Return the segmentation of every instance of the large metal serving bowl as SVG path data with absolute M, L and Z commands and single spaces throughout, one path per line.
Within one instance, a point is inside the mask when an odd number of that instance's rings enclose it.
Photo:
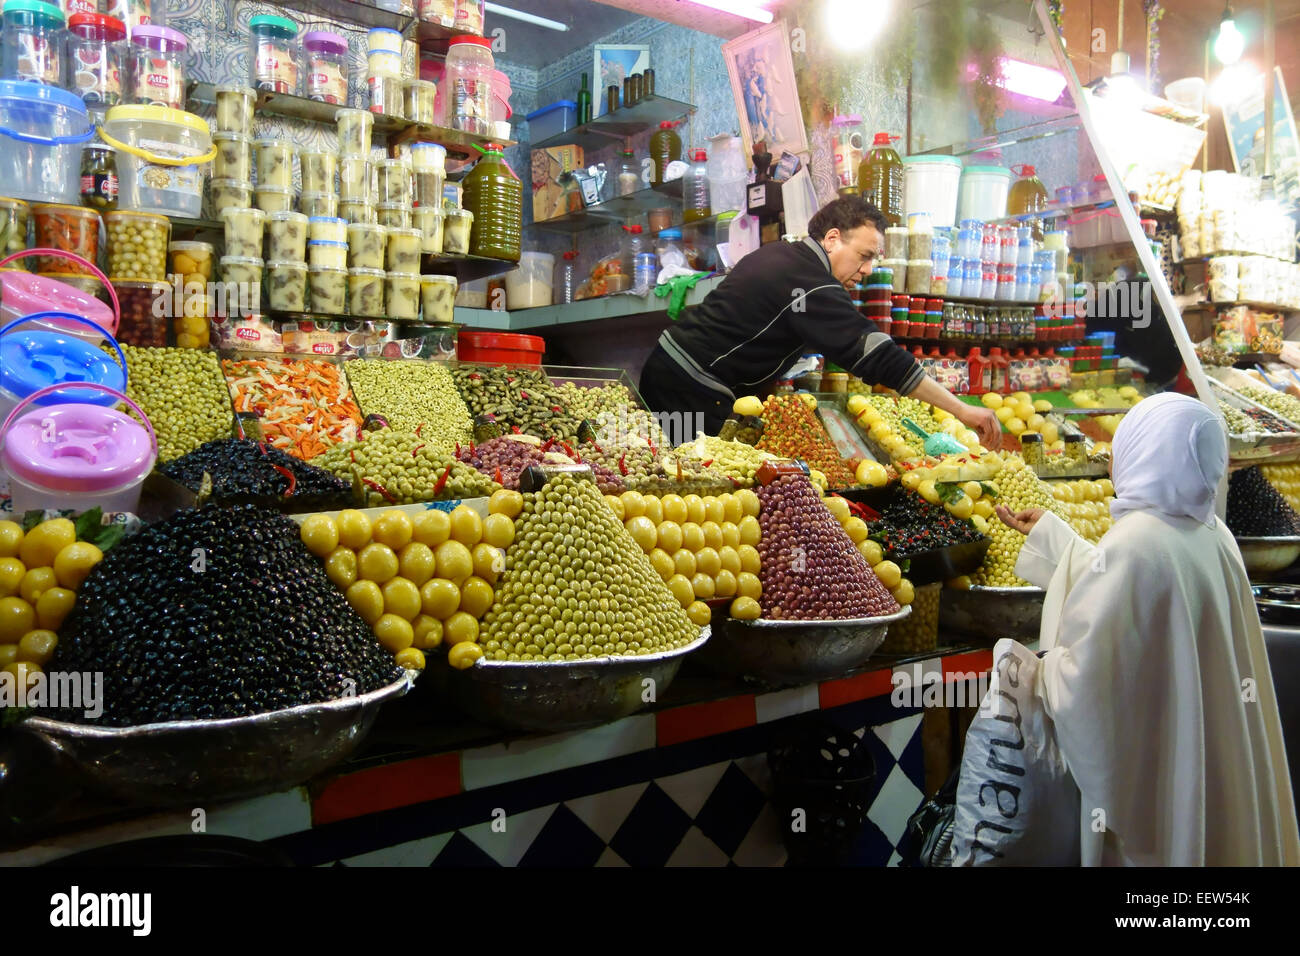
M 712 629 L 706 625 L 694 642 L 681 648 L 655 654 L 557 662 L 512 662 L 481 659 L 465 670 L 456 670 L 441 662 L 432 662 L 426 672 L 442 696 L 477 720 L 509 729 L 533 732 L 557 732 L 603 724 L 629 715 L 661 698 L 677 674 L 684 657 L 707 644 Z M 647 690 L 654 691 L 649 701 Z
M 1300 557 L 1300 537 L 1287 536 L 1285 537 L 1238 537 L 1236 540 L 1246 568 L 1249 573 L 1270 574 L 1288 568 Z
M 409 672 L 391 684 L 368 694 L 239 718 L 167 722 L 122 728 L 74 724 L 36 716 L 18 725 L 46 742 L 87 785 L 105 794 L 136 804 L 163 807 L 222 800 L 281 790 L 297 785 L 350 756 L 369 730 L 382 704 L 405 694 L 413 684 Z
M 904 619 L 912 611 L 909 606 L 891 615 L 838 621 L 779 621 L 765 620 L 743 621 L 717 615 L 718 633 L 699 656 L 699 661 L 715 673 L 773 687 L 790 686 L 845 676 L 864 665 L 883 642 L 889 626 Z
M 1035 587 L 973 587 L 967 590 L 943 588 L 940 606 L 939 626 L 946 635 L 968 637 L 993 643 L 1004 637 L 1024 642 L 1038 639 L 1045 591 Z

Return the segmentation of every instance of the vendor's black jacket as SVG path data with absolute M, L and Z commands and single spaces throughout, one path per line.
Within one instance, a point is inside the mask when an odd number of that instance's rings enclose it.
M 919 385 L 925 374 L 913 358 L 857 309 L 845 288 L 832 275 L 826 253 L 817 241 L 808 238 L 799 243 L 773 242 L 744 257 L 718 287 L 660 338 L 660 345 L 684 372 L 703 386 L 717 392 L 719 385 L 734 396 L 750 394 L 786 370 L 806 351 L 815 351 L 869 384 L 880 384 L 907 395 Z

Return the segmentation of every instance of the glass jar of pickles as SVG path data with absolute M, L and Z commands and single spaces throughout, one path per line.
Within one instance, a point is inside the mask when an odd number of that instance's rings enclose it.
M 83 146 L 81 160 L 80 196 L 83 205 L 100 211 L 116 209 L 118 195 L 118 181 L 115 152 L 109 145 L 96 143 Z
M 30 217 L 30 206 L 22 200 L 5 197 L 0 197 L 0 256 L 7 257 L 12 254 L 30 248 L 27 237 Z M 26 271 L 25 260 L 20 259 L 3 266 L 4 270 Z

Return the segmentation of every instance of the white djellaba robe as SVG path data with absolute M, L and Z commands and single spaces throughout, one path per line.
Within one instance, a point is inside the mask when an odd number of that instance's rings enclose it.
M 1083 865 L 1214 866 L 1300 865 L 1300 838 L 1277 707 L 1264 641 L 1247 575 L 1233 536 L 1214 513 L 1214 497 L 1227 463 L 1227 444 L 1219 419 L 1201 403 L 1183 396 L 1163 395 L 1145 400 L 1124 418 L 1113 445 L 1114 525 L 1095 548 L 1079 537 L 1060 518 L 1045 513 L 1025 542 L 1015 571 L 1046 592 L 1040 635 L 1043 659 L 1035 689 L 1053 722 L 1060 749 L 1081 793 L 1081 861 Z

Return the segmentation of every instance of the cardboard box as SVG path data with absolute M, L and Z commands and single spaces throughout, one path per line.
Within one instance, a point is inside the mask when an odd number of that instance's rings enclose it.
M 531 177 L 534 221 L 543 221 L 564 215 L 567 211 L 565 206 L 564 189 L 559 180 L 563 173 L 584 166 L 584 150 L 577 146 L 563 146 L 531 151 Z

